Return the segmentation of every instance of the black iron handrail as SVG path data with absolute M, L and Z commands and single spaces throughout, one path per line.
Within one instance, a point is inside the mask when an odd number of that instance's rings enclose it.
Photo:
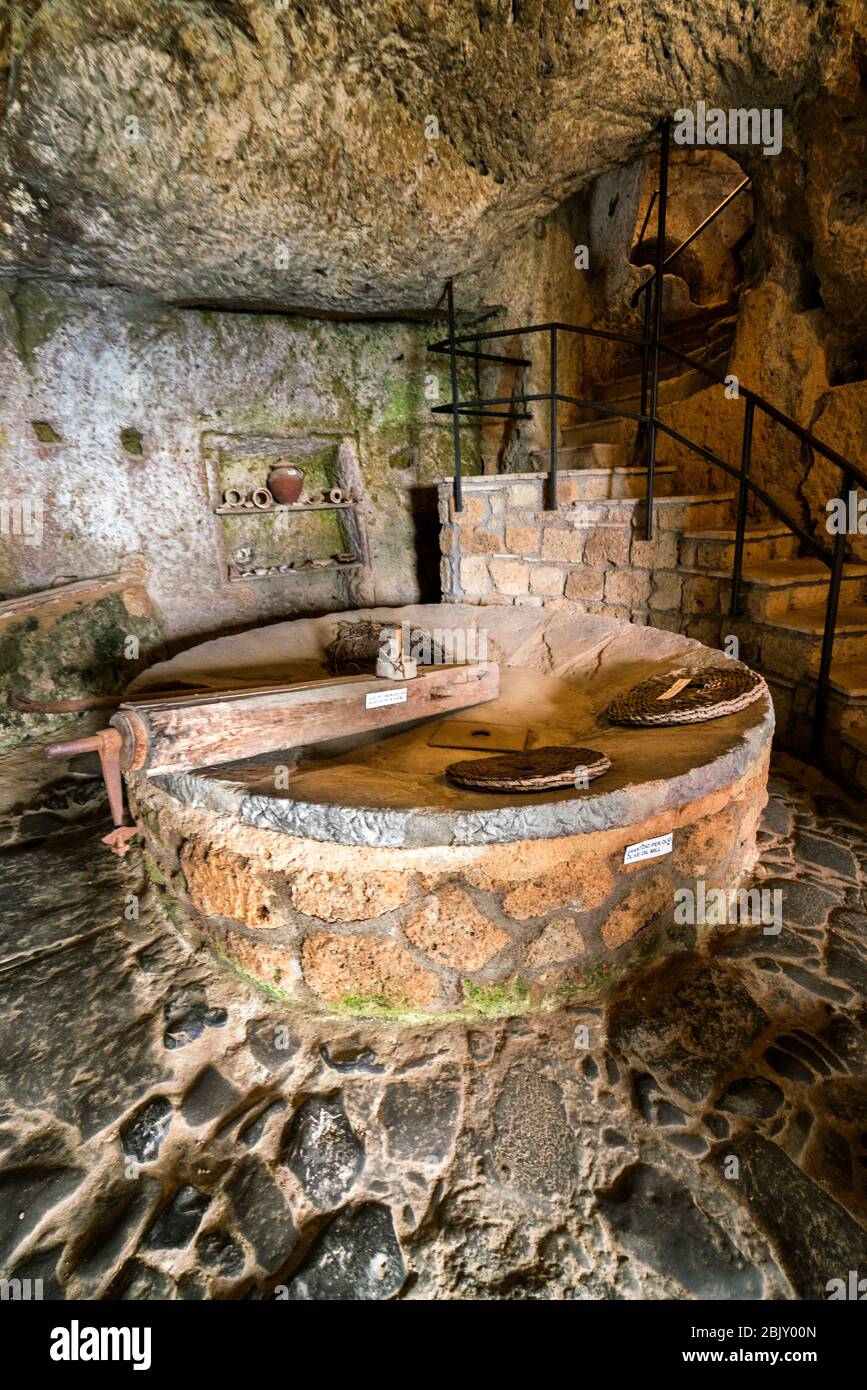
M 429 351 L 450 354 L 453 370 L 453 402 L 432 407 L 432 414 L 451 414 L 455 447 L 455 508 L 462 511 L 460 416 L 527 417 L 528 412 L 515 412 L 515 407 L 545 401 L 551 409 L 547 508 L 557 508 L 558 435 L 557 408 L 559 404 L 577 406 L 610 417 L 627 419 L 666 435 L 738 481 L 735 547 L 729 612 L 734 617 L 740 612 L 740 593 L 748 497 L 752 495 L 831 571 L 826 617 L 814 713 L 813 752 L 819 753 L 827 707 L 832 651 L 845 559 L 846 533 L 837 532 L 831 552 L 812 536 L 770 493 L 750 476 L 751 451 L 756 407 L 842 470 L 843 477 L 838 495 L 845 500 L 855 482 L 867 489 L 867 473 L 750 388 L 739 384 L 737 393 L 746 400 L 740 467 L 736 467 L 705 446 L 689 438 L 647 410 L 632 411 L 560 392 L 557 380 L 557 335 L 561 332 L 619 342 L 666 353 L 720 385 L 727 385 L 725 377 L 664 341 L 558 322 L 551 322 L 450 337 L 429 345 Z M 461 401 L 457 393 L 457 348 L 460 343 L 478 343 L 505 337 L 522 337 L 543 333 L 549 338 L 550 390 Z M 653 477 L 648 469 L 646 503 L 646 537 L 653 535 Z M 516 364 L 527 363 L 530 358 L 496 358 Z
M 428 345 L 428 351 L 446 354 L 451 353 L 451 344 L 481 341 L 502 337 L 525 336 L 537 333 L 549 333 L 553 330 L 625 343 L 642 348 L 652 346 L 652 339 L 553 321 L 483 333 L 474 333 L 443 339 Z M 867 488 L 867 473 L 755 391 L 739 382 L 738 396 L 750 400 L 770 417 L 838 467 L 849 470 L 861 485 Z M 659 343 L 660 350 L 674 357 L 686 366 L 700 372 L 718 384 L 728 386 L 727 378 L 699 360 L 688 355 L 661 339 Z M 642 411 L 632 412 L 605 406 L 600 402 L 560 396 L 559 399 L 602 412 L 648 423 L 650 417 Z M 497 400 L 501 404 L 550 399 L 550 391 L 528 396 L 511 395 Z M 531 365 L 530 359 L 499 356 L 495 360 L 512 364 Z M 458 402 L 460 413 L 470 413 L 474 406 L 495 402 Z M 450 413 L 451 405 L 432 406 L 432 413 Z M 718 460 L 721 466 L 730 467 L 722 460 Z M 477 353 L 469 352 L 467 356 L 476 357 Z M 797 523 L 790 521 L 794 530 Z
M 729 382 L 716 371 L 662 340 L 661 332 L 663 270 L 750 184 L 746 177 L 667 259 L 664 255 L 670 122 L 664 121 L 661 133 L 660 184 L 653 198 L 658 198 L 656 268 L 636 291 L 632 302 L 653 283 L 651 325 L 651 295 L 645 297 L 642 336 L 555 322 L 457 336 L 452 281 L 447 284 L 449 337 L 428 346 L 429 350 L 450 355 L 451 403 L 432 407 L 433 413 L 451 414 L 455 457 L 454 500 L 456 510 L 462 510 L 462 465 L 459 415 L 527 418 L 527 411 L 516 412 L 514 408 L 545 400 L 549 406 L 549 466 L 546 508 L 557 508 L 558 434 L 558 404 L 580 406 L 603 415 L 634 420 L 646 433 L 647 471 L 645 537 L 652 539 L 656 440 L 659 431 L 738 480 L 734 553 L 729 612 L 734 617 L 741 611 L 740 592 L 749 495 L 755 497 L 831 570 L 813 719 L 813 753 L 819 757 L 827 708 L 833 648 L 845 560 L 846 533 L 839 529 L 830 552 L 792 517 L 750 474 L 756 408 L 842 470 L 839 496 L 845 503 L 855 482 L 867 489 L 867 473 L 753 390 L 738 383 L 737 395 L 745 400 L 740 466 L 736 467 L 666 423 L 658 416 L 659 360 L 663 352 L 725 387 Z M 563 332 L 641 347 L 643 362 L 640 410 L 635 412 L 562 393 L 558 383 L 558 334 Z M 494 339 L 546 333 L 549 346 L 549 391 L 463 401 L 458 398 L 457 356 L 529 366 L 532 359 L 482 354 L 478 344 Z M 458 348 L 462 343 L 474 343 L 475 351 Z M 648 372 L 651 365 L 650 400 L 648 405 Z M 491 408 L 506 406 L 505 412 Z
M 751 184 L 751 176 L 746 176 L 690 234 L 662 262 L 663 271 L 741 194 Z M 632 307 L 636 306 L 640 297 L 657 277 L 658 272 L 655 268 L 651 273 L 634 291 L 630 301 Z M 639 245 L 653 205 L 653 198 L 650 203 L 641 234 L 638 239 Z M 655 199 L 659 190 L 654 195 Z

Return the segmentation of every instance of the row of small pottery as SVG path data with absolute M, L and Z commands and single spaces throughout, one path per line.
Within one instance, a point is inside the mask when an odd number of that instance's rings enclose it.
M 302 492 L 304 480 L 304 471 L 285 462 L 273 466 L 268 474 L 267 485 L 258 487 L 248 493 L 240 486 L 231 486 L 223 492 L 223 503 L 226 507 L 266 510 L 276 505 L 289 506 L 297 504 Z M 350 500 L 345 491 L 338 487 L 330 487 L 322 492 L 325 503 L 337 506 L 343 505 Z
M 244 545 L 233 552 L 234 564 L 230 567 L 229 574 L 230 579 L 271 577 L 304 571 L 345 566 L 357 563 L 358 557 L 355 552 L 341 552 L 329 557 L 321 557 L 280 563 L 276 565 L 263 566 L 255 563 L 253 547 Z

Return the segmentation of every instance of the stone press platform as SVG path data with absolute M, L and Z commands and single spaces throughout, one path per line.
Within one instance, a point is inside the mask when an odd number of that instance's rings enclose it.
M 577 1003 L 605 989 L 623 970 L 681 942 L 673 914 L 675 890 L 703 881 L 707 889 L 736 887 L 756 862 L 756 828 L 764 806 L 774 711 L 766 695 L 739 713 L 689 727 L 644 729 L 610 726 L 604 712 L 614 695 L 652 674 L 725 662 L 723 655 L 682 636 L 594 615 L 449 604 L 375 609 L 283 623 L 206 643 L 144 673 L 133 691 L 197 684 L 221 689 L 322 678 L 326 649 L 341 623 L 368 619 L 433 632 L 478 629 L 500 671 L 499 698 L 437 721 L 399 726 L 386 737 L 357 736 L 207 769 L 152 777 L 128 774 L 130 801 L 146 836 L 148 869 L 177 928 L 201 940 L 272 996 L 295 1008 L 394 1018 L 494 1017 Z M 513 730 L 527 748 L 569 743 L 601 750 L 611 759 L 611 770 L 584 789 L 501 795 L 463 790 L 445 779 L 447 764 L 476 755 L 444 745 L 452 725 L 469 720 Z M 629 848 L 671 834 L 671 850 L 647 859 L 626 855 Z

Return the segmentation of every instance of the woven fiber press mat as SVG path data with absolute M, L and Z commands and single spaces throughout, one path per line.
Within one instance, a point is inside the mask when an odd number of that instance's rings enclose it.
M 578 774 L 590 781 L 602 775 L 611 768 L 611 760 L 604 754 L 588 748 L 549 746 L 522 752 L 510 752 L 497 757 L 461 761 L 446 767 L 446 778 L 464 788 L 497 792 L 528 792 L 575 786 Z
M 732 664 L 691 671 L 683 668 L 648 678 L 615 698 L 607 708 L 608 719 L 615 723 L 638 726 L 657 726 L 700 723 L 740 711 L 769 692 L 765 681 L 756 673 L 743 666 Z

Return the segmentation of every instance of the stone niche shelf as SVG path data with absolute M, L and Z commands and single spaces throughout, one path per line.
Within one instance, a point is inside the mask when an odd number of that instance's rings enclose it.
M 342 434 L 312 434 L 287 436 L 219 435 L 208 432 L 202 441 L 208 483 L 217 529 L 224 584 L 233 585 L 257 581 L 295 580 L 359 570 L 367 567 L 367 546 L 359 500 L 364 491 L 353 440 Z M 234 486 L 245 492 L 267 485 L 269 469 L 279 461 L 290 461 L 303 471 L 305 500 L 259 508 L 223 502 L 226 489 Z M 330 488 L 340 487 L 347 499 L 338 503 L 326 499 Z M 354 558 L 343 564 L 335 557 L 345 552 Z
M 340 572 L 364 568 L 366 563 L 362 560 L 349 563 L 335 563 L 327 565 L 312 565 L 284 571 L 274 574 L 258 574 L 230 575 L 228 581 L 233 584 L 272 580 L 277 580 L 306 577 L 340 571 Z
M 266 508 L 221 505 L 214 509 L 217 515 L 259 516 L 267 515 L 276 512 L 299 512 L 348 510 L 355 511 L 356 503 L 313 503 L 275 504 Z

